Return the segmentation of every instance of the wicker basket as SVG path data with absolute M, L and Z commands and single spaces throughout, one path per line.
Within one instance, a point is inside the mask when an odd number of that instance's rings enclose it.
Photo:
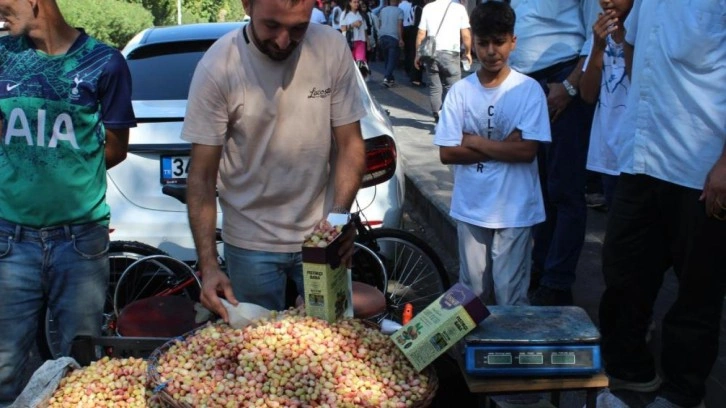
M 176 400 L 166 390 L 167 383 L 163 382 L 157 368 L 161 358 L 177 341 L 183 341 L 205 327 L 207 326 L 202 326 L 182 336 L 171 339 L 153 352 L 148 359 L 147 374 L 149 385 L 152 389 L 154 395 L 153 399 L 163 407 L 176 408 L 195 408 L 186 402 Z M 429 366 L 421 373 L 428 377 L 427 390 L 424 398 L 412 406 L 415 408 L 424 408 L 430 406 L 438 389 L 439 381 L 433 366 Z M 366 320 L 362 321 L 368 326 L 378 329 L 378 326 Z

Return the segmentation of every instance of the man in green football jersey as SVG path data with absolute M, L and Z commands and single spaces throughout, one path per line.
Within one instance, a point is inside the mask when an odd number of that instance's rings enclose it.
M 110 211 L 106 201 L 106 170 L 125 159 L 128 143 L 128 129 L 136 125 L 130 100 L 131 82 L 128 67 L 118 51 L 90 37 L 66 22 L 55 0 L 0 0 L 0 17 L 11 35 L 0 38 L 0 117 L 2 124 L 0 143 L 0 328 L 0 407 L 12 403 L 20 391 L 23 367 L 33 344 L 41 312 L 46 306 L 59 323 L 61 353 L 68 353 L 74 336 L 81 334 L 99 335 L 109 271 L 108 256 Z

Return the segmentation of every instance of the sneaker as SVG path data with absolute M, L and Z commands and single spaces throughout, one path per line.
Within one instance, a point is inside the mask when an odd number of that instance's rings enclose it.
M 573 305 L 573 297 L 571 289 L 561 290 L 552 288 L 545 286 L 539 286 L 532 294 L 530 297 L 530 304 L 534 306 L 569 306 Z
M 621 379 L 608 375 L 609 380 L 609 384 L 608 388 L 611 390 L 626 390 L 643 393 L 656 392 L 662 383 L 662 379 L 656 374 L 652 380 L 644 382 L 630 381 Z
M 692 407 L 687 407 L 675 404 L 662 397 L 658 397 L 645 408 L 706 408 L 703 400 L 699 404 Z
M 384 79 L 383 81 L 383 85 L 388 88 L 395 86 L 395 82 L 394 80 Z

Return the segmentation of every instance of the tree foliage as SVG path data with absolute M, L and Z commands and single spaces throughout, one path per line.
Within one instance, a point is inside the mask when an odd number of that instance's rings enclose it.
M 182 23 L 208 22 L 241 20 L 244 16 L 241 0 L 182 0 Z M 170 25 L 177 24 L 177 0 L 125 0 L 131 3 L 139 4 L 152 13 L 154 17 L 154 25 Z
M 177 24 L 177 0 L 58 0 L 58 4 L 66 19 L 72 26 L 83 27 L 88 34 L 113 46 L 121 48 L 139 31 L 154 26 L 173 25 Z M 182 0 L 182 23 L 187 24 L 191 23 L 225 21 L 240 21 L 245 14 L 240 0 Z
M 58 0 L 58 5 L 69 24 L 78 27 L 82 27 L 88 34 L 117 48 L 121 48 L 138 32 L 153 25 L 153 15 L 143 7 L 118 0 Z

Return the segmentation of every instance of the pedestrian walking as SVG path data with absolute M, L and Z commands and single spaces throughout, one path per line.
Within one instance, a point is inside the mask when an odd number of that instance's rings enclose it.
M 437 0 L 424 6 L 416 40 L 416 50 L 427 35 L 435 38 L 436 47 L 434 60 L 425 66 L 428 80 L 430 102 L 434 121 L 438 122 L 440 109 L 447 92 L 455 82 L 461 79 L 461 60 L 465 59 L 471 66 L 472 61 L 471 50 L 471 40 L 469 19 L 465 6 L 450 0 Z M 422 68 L 419 54 L 414 61 L 415 68 Z M 464 56 L 460 56 L 463 47 Z
M 403 12 L 398 6 L 399 0 L 391 0 L 390 5 L 381 9 L 379 16 L 380 25 L 379 30 L 379 36 L 381 49 L 384 59 L 384 76 L 383 85 L 387 87 L 394 86 L 396 82 L 394 75 L 394 71 L 398 63 L 401 49 L 404 45 L 403 38 Z
M 370 48 L 369 38 L 367 32 L 367 25 L 359 9 L 361 0 L 348 0 L 344 8 L 341 20 L 341 30 L 348 40 L 355 61 L 365 80 L 370 76 L 370 70 L 367 63 L 367 53 Z

